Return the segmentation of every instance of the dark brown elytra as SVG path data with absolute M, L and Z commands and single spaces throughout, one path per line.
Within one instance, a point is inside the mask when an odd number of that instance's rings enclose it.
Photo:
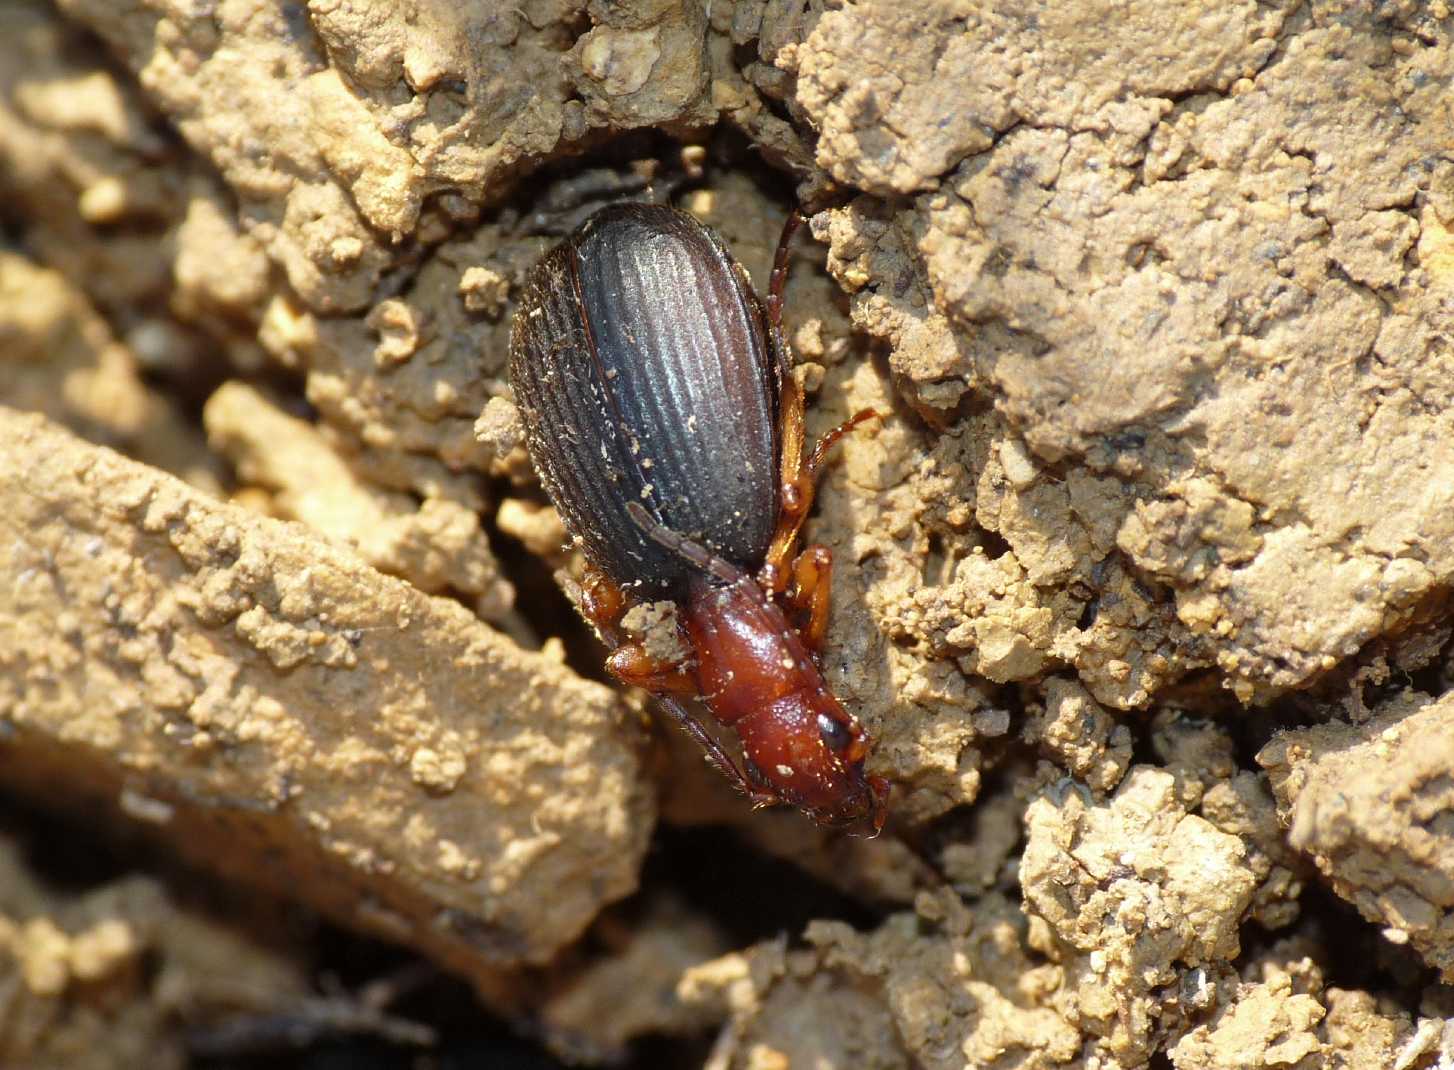
M 533 462 L 551 499 L 588 560 L 582 610 L 613 650 L 607 667 L 621 681 L 648 689 L 706 751 L 707 758 L 757 806 L 790 803 L 825 825 L 871 824 L 876 834 L 884 824 L 889 784 L 863 770 L 872 740 L 830 691 L 819 663 L 827 628 L 831 552 L 816 544 L 795 553 L 827 453 L 839 438 L 876 413 L 862 410 L 807 449 L 803 395 L 792 371 L 780 323 L 789 247 L 802 217 L 790 214 L 777 250 L 765 304 L 717 236 L 690 215 L 665 206 L 627 203 L 600 209 L 531 271 L 512 325 L 511 378 Z M 622 631 L 621 618 L 634 603 L 673 601 L 686 658 L 660 661 Z M 683 701 L 694 698 L 741 741 L 741 768 Z

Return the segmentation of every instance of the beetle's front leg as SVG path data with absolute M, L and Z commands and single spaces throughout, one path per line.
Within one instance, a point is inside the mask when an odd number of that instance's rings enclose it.
M 607 670 L 624 684 L 640 687 L 655 694 L 694 695 L 697 689 L 696 677 L 685 660 L 668 661 L 652 655 L 643 643 L 627 640 L 620 623 L 630 604 L 623 591 L 599 570 L 587 565 L 582 581 L 581 612 L 597 629 L 612 651 L 606 662 Z
M 788 596 L 793 609 L 806 614 L 806 624 L 799 630 L 804 643 L 816 654 L 822 651 L 827 632 L 831 595 L 832 552 L 826 546 L 815 544 L 806 546 L 793 565 L 793 584 Z
M 664 661 L 650 654 L 644 644 L 633 642 L 620 645 L 606 659 L 606 669 L 624 684 L 640 687 L 654 694 L 667 694 L 688 697 L 695 696 L 698 690 L 697 678 L 686 661 Z

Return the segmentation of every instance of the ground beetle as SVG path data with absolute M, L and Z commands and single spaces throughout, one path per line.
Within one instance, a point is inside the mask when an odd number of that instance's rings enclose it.
M 622 203 L 603 208 L 533 267 L 512 323 L 510 374 L 530 453 L 544 486 L 588 562 L 582 610 L 613 649 L 607 666 L 617 679 L 649 689 L 707 751 L 708 759 L 758 806 L 788 802 L 827 826 L 885 822 L 888 783 L 863 771 L 870 740 L 862 725 L 832 695 L 817 664 L 827 624 L 831 554 L 821 545 L 795 549 L 827 451 L 840 436 L 875 413 L 862 411 L 806 451 L 801 390 L 791 371 L 780 324 L 789 242 L 802 217 L 791 215 L 777 251 L 765 306 L 719 238 L 692 216 L 666 206 Z M 630 604 L 672 600 L 687 658 L 673 663 L 657 659 L 621 632 L 620 619 Z M 695 697 L 742 741 L 742 770 L 680 699 Z

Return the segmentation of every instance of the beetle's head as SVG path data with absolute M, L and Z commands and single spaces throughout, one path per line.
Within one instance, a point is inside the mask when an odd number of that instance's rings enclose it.
M 839 827 L 871 824 L 875 836 L 881 831 L 886 817 L 889 785 L 885 779 L 865 773 L 864 764 L 871 741 L 862 726 L 829 693 L 809 690 L 787 695 L 741 719 L 736 726 L 742 740 L 748 775 L 754 786 L 786 803 L 800 808 L 821 825 Z

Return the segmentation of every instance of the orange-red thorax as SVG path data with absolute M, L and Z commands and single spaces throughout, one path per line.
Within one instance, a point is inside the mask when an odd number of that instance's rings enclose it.
M 869 817 L 881 824 L 885 785 L 862 771 L 868 743 L 863 728 L 831 693 L 812 654 L 780 609 L 751 578 L 744 576 L 733 583 L 697 587 L 686 600 L 682 624 L 696 656 L 696 676 L 702 699 L 717 720 L 735 731 L 741 739 L 749 779 L 770 794 L 812 812 L 821 821 L 840 825 Z

